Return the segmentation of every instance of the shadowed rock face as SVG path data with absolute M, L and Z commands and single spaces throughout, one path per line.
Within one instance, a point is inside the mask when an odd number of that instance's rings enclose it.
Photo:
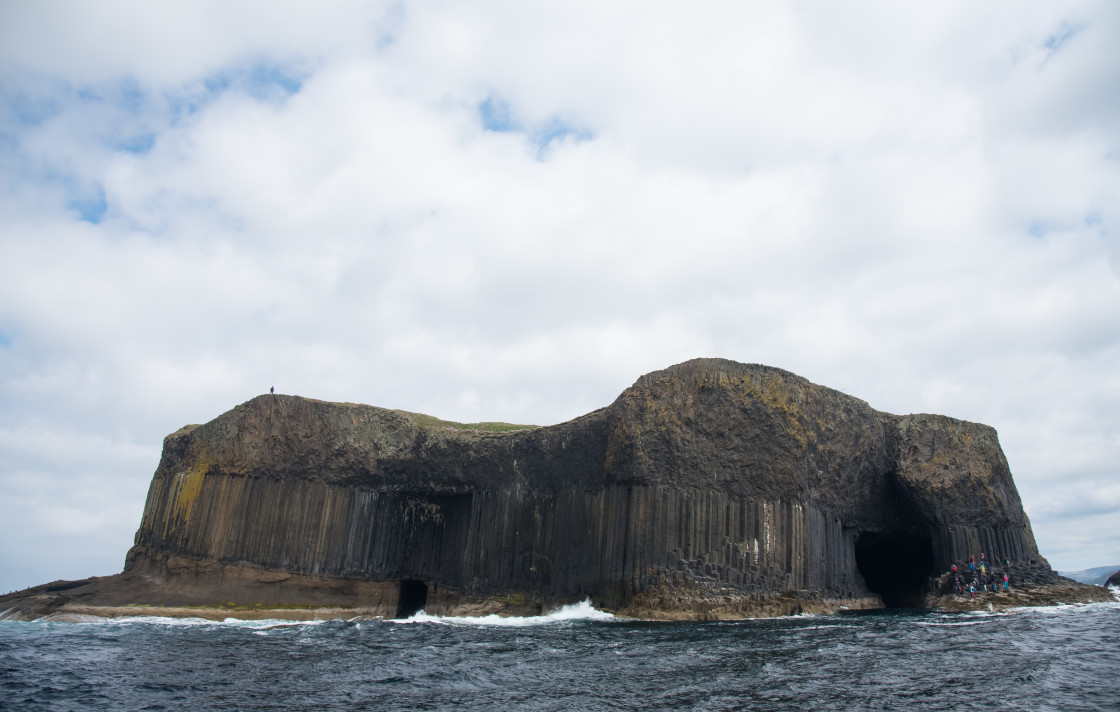
M 498 434 L 424 425 L 425 418 L 402 412 L 286 396 L 260 396 L 201 426 L 189 426 L 167 437 L 125 572 L 166 580 L 218 578 L 214 566 L 393 585 L 399 599 L 451 610 L 463 603 L 500 600 L 533 607 L 587 596 L 609 608 L 657 613 L 702 604 L 747 614 L 782 597 L 792 600 L 850 602 L 854 605 L 916 605 L 924 594 L 930 577 L 982 551 L 995 560 L 1036 561 L 1043 565 L 993 428 L 934 415 L 893 416 L 873 410 L 866 403 L 779 369 L 702 358 L 643 376 L 611 405 L 567 423 Z

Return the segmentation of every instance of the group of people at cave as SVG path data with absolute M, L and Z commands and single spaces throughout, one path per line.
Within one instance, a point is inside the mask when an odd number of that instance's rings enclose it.
M 1005 570 L 1001 573 L 996 572 L 982 552 L 978 563 L 975 556 L 969 556 L 966 572 L 963 568 L 953 564 L 951 573 L 953 577 L 953 589 L 958 596 L 968 595 L 971 600 L 980 592 L 996 592 L 1000 590 L 1006 591 L 1010 589 L 1011 580 L 1009 571 L 1010 565 L 1010 559 L 1005 560 Z

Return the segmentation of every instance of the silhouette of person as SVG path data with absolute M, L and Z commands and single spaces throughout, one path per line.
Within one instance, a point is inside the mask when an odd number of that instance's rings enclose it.
M 275 390 L 274 392 L 274 387 L 270 387 L 270 394 L 273 394 L 274 396 Z

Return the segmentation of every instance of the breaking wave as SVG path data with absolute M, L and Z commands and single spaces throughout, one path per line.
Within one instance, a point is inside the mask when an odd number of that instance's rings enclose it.
M 614 615 L 593 607 L 588 599 L 577 603 L 566 605 L 548 614 L 536 616 L 517 617 L 501 616 L 494 614 L 478 617 L 433 616 L 421 611 L 407 619 L 392 621 L 396 623 L 426 623 L 446 625 L 528 627 L 552 625 L 563 622 L 580 621 L 609 621 L 618 620 Z

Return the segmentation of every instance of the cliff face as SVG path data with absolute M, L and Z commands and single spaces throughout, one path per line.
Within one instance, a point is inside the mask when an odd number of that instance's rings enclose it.
M 931 577 L 978 553 L 1048 569 L 1039 553 L 993 428 L 932 415 L 893 416 L 777 368 L 700 358 L 642 377 L 607 408 L 559 425 L 497 434 L 428 425 L 432 419 L 398 411 L 285 396 L 260 396 L 201 426 L 190 426 L 168 436 L 124 574 L 198 593 L 192 602 L 237 590 L 266 603 L 339 581 L 367 592 L 363 600 L 390 615 L 424 605 L 432 612 L 476 609 L 528 610 L 587 596 L 604 607 L 650 615 L 749 615 L 860 606 L 918 605 L 929 591 Z

